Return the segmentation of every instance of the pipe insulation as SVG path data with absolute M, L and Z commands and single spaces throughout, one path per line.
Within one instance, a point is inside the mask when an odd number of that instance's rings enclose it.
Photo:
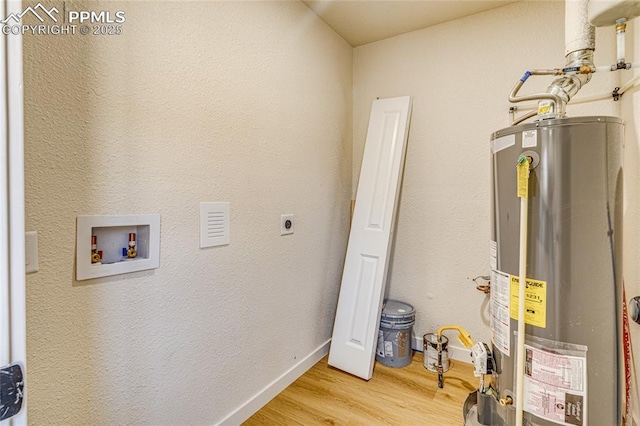
M 588 6 L 589 0 L 567 0 L 565 3 L 565 57 L 571 53 L 576 51 L 589 49 L 590 50 L 595 50 L 595 28 L 589 23 L 588 14 Z

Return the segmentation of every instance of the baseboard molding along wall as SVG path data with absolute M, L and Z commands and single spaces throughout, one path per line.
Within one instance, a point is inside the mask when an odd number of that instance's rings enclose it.
M 329 339 L 306 357 L 300 361 L 279 377 L 265 387 L 246 402 L 222 420 L 218 425 L 225 426 L 237 426 L 245 421 L 307 371 L 329 353 L 330 343 Z

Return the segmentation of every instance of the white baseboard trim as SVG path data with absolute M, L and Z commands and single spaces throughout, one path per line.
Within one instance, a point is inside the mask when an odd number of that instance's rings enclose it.
M 261 390 L 217 424 L 225 426 L 234 426 L 239 425 L 245 421 L 271 400 L 328 354 L 331 340 L 329 339 L 310 354 Z
M 457 360 L 462 362 L 471 363 L 471 353 L 470 349 L 449 344 L 448 349 L 449 359 Z M 423 351 L 423 336 L 413 336 L 412 343 L 412 349 L 421 352 Z

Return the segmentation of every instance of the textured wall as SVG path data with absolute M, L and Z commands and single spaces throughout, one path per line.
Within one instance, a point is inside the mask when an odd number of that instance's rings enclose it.
M 348 230 L 351 175 L 352 49 L 301 2 L 94 2 L 66 1 L 66 9 L 125 10 L 127 19 L 122 36 L 26 36 L 24 41 L 25 83 L 27 229 L 39 231 L 40 271 L 28 277 L 29 420 L 31 424 L 215 424 L 330 338 Z M 75 219 L 79 214 L 122 214 L 158 213 L 162 216 L 160 269 L 82 282 L 75 281 Z M 226 247 L 198 250 L 198 217 L 200 201 L 230 201 L 232 243 Z M 280 213 L 296 214 L 296 234 L 284 238 L 279 235 Z
M 562 2 L 530 2 L 524 1 L 433 27 L 356 48 L 354 59 L 354 192 L 356 188 L 371 103 L 376 97 L 413 95 L 413 110 L 392 268 L 387 292 L 390 296 L 414 304 L 417 311 L 415 331 L 419 334 L 435 331 L 444 324 L 458 324 L 467 328 L 473 338 L 488 341 L 490 337 L 488 297 L 475 290 L 474 276 L 489 274 L 490 134 L 509 125 L 507 94 L 526 69 L 556 67 L 564 64 L 564 6 Z M 613 31 L 598 31 L 596 57 L 597 63 L 611 64 L 616 58 Z M 573 116 L 594 114 L 619 115 L 616 105 L 610 101 L 569 107 L 568 113 Z M 579 95 L 584 96 L 608 92 L 618 84 L 612 74 L 595 76 Z M 531 77 L 521 92 L 526 93 L 543 90 L 553 79 Z

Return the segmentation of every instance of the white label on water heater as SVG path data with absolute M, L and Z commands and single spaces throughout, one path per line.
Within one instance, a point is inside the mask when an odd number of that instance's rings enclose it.
M 546 420 L 563 425 L 587 425 L 587 362 L 586 357 L 563 355 L 535 348 L 525 344 L 524 411 Z
M 522 148 L 526 148 L 537 147 L 537 130 L 533 130 L 522 131 Z
M 497 270 L 497 242 L 492 240 L 490 240 L 489 249 L 490 247 L 490 266 L 491 270 Z
M 491 274 L 491 318 L 492 340 L 495 347 L 506 356 L 510 356 L 510 275 L 503 272 L 492 269 Z
M 493 140 L 492 145 L 492 151 L 494 154 L 502 150 L 510 147 L 515 145 L 516 141 L 515 134 L 510 134 L 512 135 L 507 135 Z

